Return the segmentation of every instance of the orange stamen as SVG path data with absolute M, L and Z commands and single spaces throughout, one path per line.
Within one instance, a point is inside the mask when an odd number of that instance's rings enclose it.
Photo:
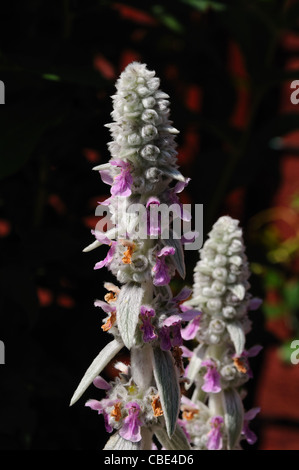
M 117 423 L 121 418 L 121 412 L 120 407 L 121 405 L 119 401 L 118 403 L 116 403 L 111 413 L 111 417 L 113 417 Z
M 154 416 L 157 417 L 163 415 L 163 412 L 161 404 L 158 393 L 157 395 L 153 396 L 151 404 L 154 412 Z
M 128 240 L 119 240 L 122 245 L 127 248 L 123 255 L 122 262 L 125 264 L 130 264 L 132 263 L 132 259 L 131 259 L 133 252 L 135 248 L 135 243 L 132 242 Z
M 105 324 L 103 324 L 101 328 L 106 332 L 107 331 L 113 326 L 116 320 L 116 312 L 111 312 L 111 313 L 110 317 L 108 317 Z
M 182 416 L 184 420 L 185 419 L 188 420 L 188 421 L 193 419 L 195 415 L 196 415 L 200 412 L 199 411 L 198 409 L 186 408 L 183 412 Z
M 104 298 L 107 303 L 109 303 L 113 302 L 117 300 L 117 296 L 116 293 L 108 292 L 110 293 L 105 294 Z
M 130 264 L 132 263 L 132 259 L 131 259 L 133 251 L 133 247 L 132 246 L 128 246 L 123 256 L 122 261 L 125 264 Z
M 243 358 L 237 358 L 237 357 L 233 359 L 235 367 L 236 367 L 238 371 L 244 374 L 247 373 L 247 369 L 242 359 Z

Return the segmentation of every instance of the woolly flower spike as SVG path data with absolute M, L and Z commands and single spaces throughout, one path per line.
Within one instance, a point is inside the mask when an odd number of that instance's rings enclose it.
M 161 235 L 159 213 L 156 219 L 151 217 L 150 209 L 161 204 L 173 207 L 173 215 L 184 220 L 190 220 L 190 214 L 185 213 L 176 194 L 182 191 L 189 182 L 191 178 L 184 178 L 177 168 L 175 136 L 178 132 L 169 119 L 169 106 L 168 95 L 159 90 L 160 82 L 153 71 L 149 71 L 145 64 L 134 62 L 127 66 L 116 83 L 116 93 L 113 97 L 113 123 L 107 125 L 113 139 L 108 145 L 112 157 L 109 162 L 93 168 L 99 172 L 104 183 L 110 186 L 111 197 L 100 205 L 109 206 L 111 221 L 114 225 L 109 242 L 104 233 L 94 232 L 97 241 L 87 247 L 86 252 L 105 243 L 110 245 L 106 258 L 95 265 L 95 270 L 106 266 L 123 284 L 131 281 L 144 282 L 153 279 L 156 286 L 167 285 L 174 273 L 179 255 L 173 246 L 165 247 L 160 243 L 148 243 L 144 240 L 149 236 L 158 239 Z M 128 212 L 131 204 L 141 204 L 145 206 L 145 217 Z M 125 251 L 120 239 L 136 243 L 128 256 L 124 256 Z M 139 225 L 144 226 L 143 236 L 136 235 L 136 229 Z M 177 184 L 170 186 L 171 181 L 175 179 Z M 157 253 L 155 259 L 153 252 Z
M 193 297 L 182 305 L 194 307 L 202 312 L 194 337 L 198 342 L 191 356 L 187 372 L 188 386 L 195 382 L 195 389 L 192 397 L 197 406 L 202 402 L 206 404 L 212 428 L 208 430 L 206 421 L 197 421 L 196 426 L 202 438 L 194 440 L 193 445 L 198 448 L 217 449 L 232 449 L 239 448 L 239 441 L 245 437 L 251 444 L 255 441 L 248 427 L 248 421 L 256 414 L 248 412 L 245 414 L 239 389 L 252 375 L 247 358 L 257 355 L 261 347 L 255 346 L 246 351 L 245 347 L 246 335 L 252 328 L 247 312 L 258 307 L 258 299 L 252 299 L 249 290 L 250 285 L 248 279 L 250 274 L 241 231 L 238 221 L 224 215 L 214 225 L 200 253 L 200 259 L 195 268 L 194 276 Z
M 169 106 L 168 95 L 159 90 L 160 80 L 143 64 L 134 62 L 125 69 L 116 84 L 116 93 L 113 97 L 113 123 L 107 125 L 113 139 L 108 145 L 111 156 L 110 161 L 95 168 L 104 183 L 109 186 L 111 196 L 98 207 L 108 206 L 110 218 L 107 232 L 102 232 L 98 225 L 93 233 L 96 240 L 83 251 L 89 251 L 102 245 L 108 245 L 108 252 L 94 265 L 95 270 L 107 267 L 117 279 L 121 287 L 104 284 L 110 292 L 105 295 L 105 301 L 95 300 L 95 306 L 99 307 L 108 315 L 103 321 L 102 330 L 115 338 L 103 348 L 87 370 L 77 389 L 71 402 L 78 400 L 97 376 L 124 346 L 130 351 L 130 369 L 120 368 L 120 376 L 110 385 L 97 378 L 97 384 L 107 391 L 106 397 L 100 401 L 90 400 L 85 404 L 103 415 L 107 432 L 116 431 L 106 444 L 105 449 L 116 450 L 151 449 L 154 433 L 163 448 L 187 450 L 191 448 L 178 422 L 181 391 L 180 382 L 185 380 L 182 356 L 182 323 L 195 321 L 189 330 L 184 331 L 186 337 L 191 337 L 198 325 L 200 313 L 197 309 L 183 308 L 180 303 L 189 297 L 190 291 L 185 289 L 175 298 L 168 285 L 176 270 L 182 277 L 186 276 L 182 244 L 186 242 L 175 237 L 173 221 L 190 220 L 190 214 L 185 212 L 177 196 L 189 182 L 189 178 L 184 178 L 177 168 L 175 136 L 178 132 L 169 119 Z M 167 221 L 158 210 L 165 207 L 171 209 Z

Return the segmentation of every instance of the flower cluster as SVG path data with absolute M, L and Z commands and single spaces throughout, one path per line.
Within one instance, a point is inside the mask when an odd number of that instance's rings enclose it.
M 156 425 L 159 418 L 163 413 L 159 399 L 157 389 L 151 386 L 146 390 L 140 390 L 134 382 L 131 376 L 129 367 L 122 363 L 118 363 L 114 366 L 121 372 L 114 382 L 108 383 L 100 376 L 96 377 L 93 382 L 96 387 L 106 391 L 106 397 L 99 401 L 91 399 L 86 402 L 86 406 L 96 411 L 104 416 L 106 432 L 110 433 L 114 430 L 118 430 L 120 436 L 124 439 L 136 443 L 142 441 L 142 435 L 141 431 L 142 427 L 147 427 Z
M 152 209 L 164 205 L 174 207 L 174 212 L 167 222 L 170 227 L 174 218 L 189 220 L 190 216 L 183 209 L 178 196 L 190 180 L 183 177 L 177 168 L 174 136 L 178 133 L 169 119 L 169 106 L 168 95 L 159 90 L 160 81 L 145 65 L 134 62 L 125 69 L 116 84 L 117 91 L 113 98 L 113 123 L 108 125 L 113 139 L 108 145 L 112 157 L 108 163 L 96 167 L 103 181 L 110 186 L 110 197 L 101 204 L 109 207 L 113 227 L 103 233 L 97 226 L 93 233 L 95 240 L 84 252 L 106 244 L 109 248 L 104 259 L 95 264 L 95 269 L 107 268 L 115 275 L 120 286 L 105 282 L 105 287 L 108 291 L 103 300 L 96 300 L 94 305 L 106 313 L 102 326 L 103 331 L 110 333 L 114 338 L 99 354 L 85 374 L 76 391 L 71 403 L 77 401 L 91 383 L 103 386 L 103 381 L 97 377 L 109 361 L 125 346 L 130 352 L 130 377 L 105 386 L 107 390 L 107 397 L 100 401 L 90 399 L 86 404 L 104 416 L 107 431 L 116 431 L 105 447 L 116 449 L 129 449 L 132 443 L 139 443 L 140 448 L 151 448 L 151 438 L 154 433 L 165 448 L 174 448 L 172 437 L 186 450 L 190 446 L 177 421 L 179 412 L 181 391 L 180 382 L 185 380 L 182 357 L 183 332 L 186 324 L 199 315 L 198 311 L 180 306 L 190 296 L 191 291 L 185 287 L 175 298 L 168 284 L 177 270 L 183 278 L 185 274 L 182 241 L 174 237 L 170 229 L 166 239 L 161 217 L 152 217 Z
M 162 229 L 158 218 L 150 217 L 150 209 L 155 206 L 176 204 L 178 217 L 184 218 L 189 217 L 182 209 L 177 194 L 182 191 L 189 181 L 177 170 L 175 136 L 178 132 L 169 119 L 169 96 L 159 90 L 160 80 L 155 76 L 155 72 L 148 70 L 145 65 L 134 62 L 125 69 L 116 84 L 117 93 L 113 97 L 113 109 L 112 116 L 115 122 L 107 125 L 110 130 L 113 139 L 108 145 L 112 157 L 108 163 L 95 167 L 104 182 L 111 186 L 110 190 L 111 196 L 101 204 L 109 207 L 113 229 L 104 234 L 96 230 L 93 233 L 97 241 L 85 250 L 104 244 L 109 245 L 107 256 L 95 265 L 95 269 L 106 267 L 116 276 L 119 282 L 124 283 L 132 281 L 141 283 L 151 280 L 155 286 L 167 285 L 174 274 L 175 268 L 171 255 L 175 254 L 175 248 L 164 243 L 158 239 L 153 243 L 154 235 L 157 239 Z M 129 208 L 138 204 L 144 205 L 147 217 L 143 218 Z M 136 227 L 142 223 L 142 237 L 136 235 Z M 177 180 L 176 185 L 169 187 L 173 179 Z
M 152 448 L 154 434 L 164 449 L 237 449 L 243 436 L 253 443 L 254 437 L 247 424 L 258 410 L 244 411 L 239 389 L 251 375 L 248 358 L 257 354 L 259 346 L 245 350 L 245 336 L 251 327 L 247 312 L 258 307 L 259 300 L 250 298 L 248 281 L 249 271 L 239 224 L 229 217 L 221 217 L 214 226 L 208 240 L 201 251 L 201 259 L 196 266 L 193 291 L 185 286 L 175 297 L 168 285 L 176 272 L 184 279 L 185 269 L 183 250 L 184 237 L 178 238 L 174 232 L 175 221 L 190 221 L 190 214 L 184 210 L 178 195 L 191 180 L 180 173 L 177 166 L 175 136 L 178 132 L 169 119 L 169 97 L 159 89 L 160 81 L 144 64 L 133 62 L 124 70 L 116 84 L 116 93 L 113 97 L 113 123 L 107 124 L 113 139 L 108 145 L 111 156 L 109 162 L 94 168 L 100 174 L 102 181 L 110 186 L 110 197 L 99 206 L 109 208 L 110 226 L 105 232 L 97 226 L 92 232 L 95 239 L 84 251 L 89 251 L 102 245 L 109 247 L 105 257 L 96 263 L 94 269 L 108 268 L 120 284 L 104 283 L 107 292 L 103 300 L 95 300 L 94 305 L 103 311 L 102 330 L 110 334 L 113 338 L 99 353 L 85 373 L 74 394 L 71 404 L 75 403 L 92 383 L 106 392 L 105 398 L 88 400 L 86 405 L 103 416 L 107 432 L 113 433 L 104 449 L 138 450 Z M 121 373 L 113 383 L 107 383 L 99 374 L 124 346 L 130 351 L 130 368 L 119 362 L 117 366 Z M 195 388 L 191 399 L 181 395 L 183 385 Z M 157 209 L 171 207 L 171 215 L 166 222 Z M 185 347 L 184 341 L 197 340 L 198 344 L 193 353 Z M 184 356 L 191 358 L 188 367 L 184 369 Z
M 192 354 L 189 350 L 190 362 L 185 372 L 191 383 L 195 384 L 192 400 L 188 405 L 196 410 L 191 414 L 183 413 L 186 428 L 194 438 L 195 447 L 212 449 L 235 448 L 239 446 L 240 439 L 247 436 L 249 432 L 246 426 L 246 416 L 238 390 L 252 375 L 248 358 L 257 355 L 262 348 L 256 345 L 247 350 L 245 348 L 246 334 L 252 329 L 247 311 L 256 309 L 260 303 L 260 299 L 252 298 L 249 292 L 250 285 L 248 279 L 250 274 L 241 231 L 237 221 L 228 216 L 222 216 L 214 225 L 200 253 L 200 259 L 195 267 L 193 293 L 192 299 L 186 303 L 201 310 L 200 321 L 195 326 L 193 321 L 193 332 L 188 339 L 196 339 L 198 343 Z M 235 409 L 235 415 L 232 419 L 228 415 L 232 405 Z M 252 418 L 254 413 L 250 410 L 249 414 Z M 205 414 L 198 411 L 204 408 Z M 249 440 L 253 441 L 251 434 Z M 232 437 L 232 427 L 234 432 Z

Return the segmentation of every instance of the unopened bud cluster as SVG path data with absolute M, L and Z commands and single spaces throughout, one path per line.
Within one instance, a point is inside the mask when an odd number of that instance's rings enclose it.
M 246 421 L 239 389 L 252 375 L 248 358 L 257 355 L 262 347 L 256 345 L 248 350 L 245 349 L 246 335 L 252 328 L 247 311 L 256 309 L 261 302 L 257 299 L 253 299 L 249 291 L 250 285 L 248 281 L 250 274 L 241 230 L 238 221 L 223 215 L 214 225 L 200 253 L 200 259 L 195 268 L 194 275 L 193 298 L 187 303 L 201 311 L 200 321 L 195 329 L 190 323 L 186 328 L 189 332 L 192 328 L 192 335 L 188 334 L 188 339 L 196 339 L 198 344 L 191 355 L 187 375 L 191 383 L 195 383 L 192 401 L 184 404 L 184 422 L 187 430 L 193 437 L 195 447 L 213 449 L 237 448 L 241 439 L 246 437 Z M 234 426 L 237 430 L 232 438 L 231 433 L 232 420 L 228 415 L 230 406 L 234 406 L 237 416 L 233 417 Z M 190 414 L 186 413 L 186 409 L 190 409 Z

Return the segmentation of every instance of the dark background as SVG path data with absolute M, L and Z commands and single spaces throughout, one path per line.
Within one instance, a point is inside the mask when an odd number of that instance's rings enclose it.
M 290 102 L 290 82 L 299 78 L 298 1 L 260 0 L 226 2 L 195 0 L 145 2 L 131 1 L 119 2 L 94 0 L 28 1 L 13 0 L 1 6 L 0 29 L 0 78 L 5 84 L 5 104 L 0 107 L 0 336 L 5 345 L 5 365 L 0 365 L 0 448 L 34 450 L 81 450 L 102 448 L 107 439 L 102 418 L 84 407 L 84 399 L 97 397 L 97 390 L 91 387 L 71 409 L 68 402 L 87 367 L 109 339 L 101 330 L 101 315 L 92 302 L 104 295 L 103 281 L 114 281 L 107 269 L 93 271 L 94 264 L 105 256 L 105 248 L 85 254 L 81 250 L 93 240 L 90 232 L 98 220 L 94 215 L 97 202 L 108 195 L 106 187 L 91 167 L 109 160 L 107 146 L 110 136 L 104 125 L 109 122 L 115 81 L 126 65 L 134 60 L 145 62 L 161 79 L 161 88 L 171 96 L 171 117 L 181 133 L 177 138 L 181 172 L 192 180 L 182 195 L 182 202 L 204 204 L 204 236 L 220 214 L 227 214 L 240 219 L 252 268 L 252 293 L 264 299 L 264 306 L 252 316 L 253 328 L 247 344 L 263 343 L 264 352 L 251 362 L 256 376 L 248 385 L 247 406 L 268 404 L 253 425 L 260 438 L 254 448 L 299 448 L 298 404 L 296 396 L 288 396 L 299 384 L 298 368 L 289 361 L 291 339 L 299 338 L 298 315 L 299 296 L 298 277 L 298 147 L 298 108 Z M 189 251 L 186 255 L 187 274 L 186 283 L 190 285 L 198 255 Z M 276 383 L 275 388 L 268 372 L 268 350 Z M 171 284 L 175 291 L 184 283 L 177 277 Z M 108 378 L 114 375 L 113 367 L 108 367 L 103 374 Z M 290 409 L 278 408 L 287 400 Z M 281 387 L 275 403 L 275 389 Z

